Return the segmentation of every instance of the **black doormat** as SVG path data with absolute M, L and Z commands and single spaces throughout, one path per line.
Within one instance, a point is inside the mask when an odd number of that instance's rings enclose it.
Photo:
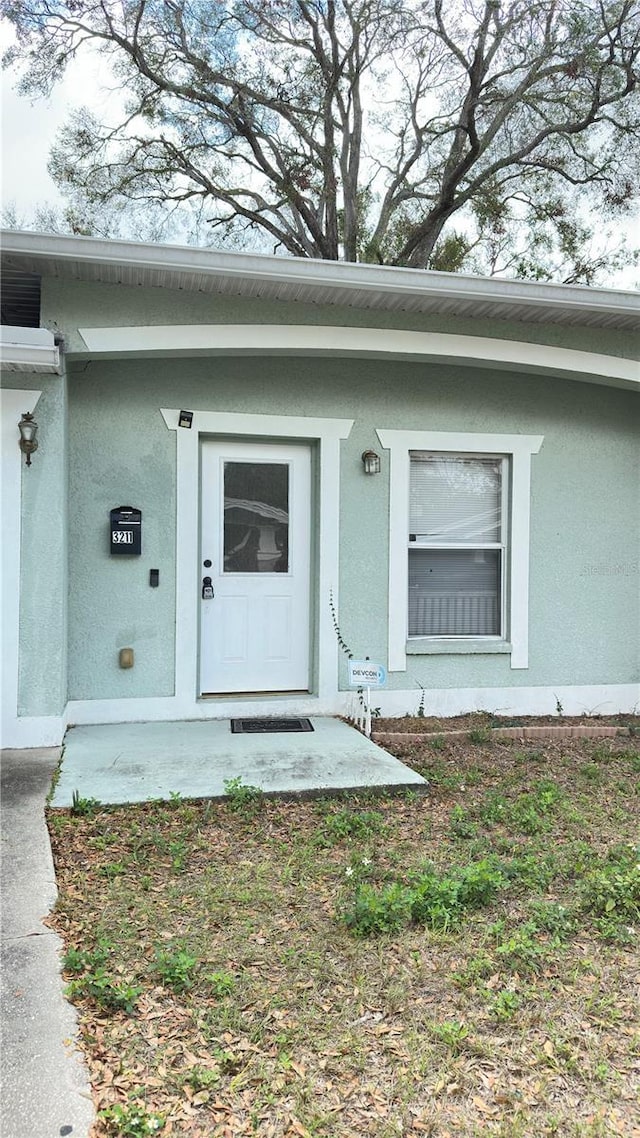
M 314 730 L 309 718 L 290 718 L 286 719 L 268 718 L 259 718 L 255 719 L 231 719 L 231 733 L 277 733 L 310 732 Z

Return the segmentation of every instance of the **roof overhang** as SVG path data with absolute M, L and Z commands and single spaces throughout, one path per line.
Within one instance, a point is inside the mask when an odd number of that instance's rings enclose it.
M 266 299 L 371 309 L 602 328 L 631 331 L 640 329 L 640 306 L 637 292 L 478 277 L 418 270 L 219 251 L 209 249 L 6 231 L 2 233 L 2 256 L 9 269 L 43 277 L 213 293 L 226 293 Z

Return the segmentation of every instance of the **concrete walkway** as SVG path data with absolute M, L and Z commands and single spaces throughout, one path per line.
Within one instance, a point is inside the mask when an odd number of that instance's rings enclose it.
M 45 802 L 59 758 L 59 750 L 3 751 L 1 763 L 2 942 L 1 959 L 2 1048 L 0 1054 L 2 1097 L 0 1112 L 0 1134 L 5 1138 L 86 1138 L 95 1115 L 85 1067 L 73 1044 L 76 1033 L 76 1015 L 63 996 L 63 984 L 60 973 L 60 939 L 41 922 L 54 905 L 57 894 L 49 840 L 44 819 Z
M 268 793 L 287 794 L 410 787 L 415 789 L 427 787 L 424 779 L 346 723 L 329 717 L 312 719 L 314 732 L 271 734 L 231 734 L 229 720 L 146 723 L 77 727 L 69 730 L 65 739 L 62 769 L 52 802 L 53 807 L 71 806 L 74 792 L 85 798 L 94 798 L 103 804 L 133 803 L 158 798 L 168 799 L 173 792 L 187 798 L 224 796 L 226 779 L 237 778 Z

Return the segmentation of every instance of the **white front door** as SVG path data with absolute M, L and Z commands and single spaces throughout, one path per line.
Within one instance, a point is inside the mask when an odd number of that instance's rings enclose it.
M 201 660 L 200 689 L 202 694 L 246 692 L 307 691 L 309 684 L 310 508 L 310 446 L 208 441 L 202 446 L 201 597 Z

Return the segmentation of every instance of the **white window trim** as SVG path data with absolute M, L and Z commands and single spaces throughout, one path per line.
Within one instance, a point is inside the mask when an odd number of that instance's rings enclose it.
M 408 609 L 407 605 L 410 451 L 429 451 L 503 455 L 510 459 L 511 521 L 509 547 L 507 551 L 509 590 L 506 605 L 508 640 L 485 640 L 487 651 L 493 643 L 510 652 L 512 669 L 527 669 L 528 663 L 530 504 L 531 456 L 539 452 L 544 436 L 536 436 L 376 429 L 382 447 L 390 451 L 388 667 L 391 672 L 407 671 Z M 470 651 L 479 651 L 482 643 L 476 638 L 469 638 Z M 447 643 L 438 638 L 439 652 L 443 651 Z M 456 638 L 456 646 L 465 644 L 464 639 Z

